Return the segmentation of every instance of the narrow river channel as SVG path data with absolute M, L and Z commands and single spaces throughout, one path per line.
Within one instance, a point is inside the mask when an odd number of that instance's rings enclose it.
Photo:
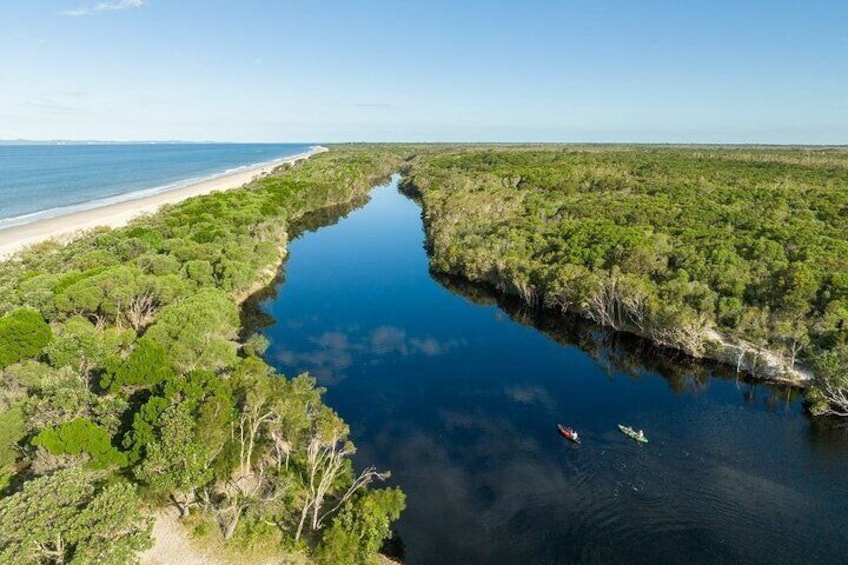
M 274 321 L 262 331 L 272 343 L 265 357 L 287 376 L 309 370 L 327 390 L 326 401 L 350 424 L 358 467 L 372 464 L 392 472 L 390 481 L 408 494 L 408 506 L 397 526 L 407 564 L 526 563 L 844 563 L 848 556 L 848 438 L 844 430 L 818 425 L 805 416 L 800 398 L 791 390 L 751 384 L 727 374 L 643 352 L 628 358 L 628 346 L 576 343 L 518 322 L 490 300 L 470 299 L 435 281 L 429 273 L 419 206 L 398 192 L 395 182 L 373 189 L 370 202 L 333 224 L 293 240 L 282 278 L 258 307 Z M 639 446 L 616 430 L 619 423 L 644 429 L 650 443 Z M 581 433 L 583 444 L 575 448 L 557 434 L 556 423 L 573 426 Z

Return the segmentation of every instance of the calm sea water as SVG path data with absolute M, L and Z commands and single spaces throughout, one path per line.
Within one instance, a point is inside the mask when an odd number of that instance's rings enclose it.
M 56 145 L 0 144 L 0 228 L 27 222 L 105 203 L 118 201 L 180 186 L 188 182 L 214 176 L 242 167 L 266 162 L 307 151 L 312 146 L 303 144 L 158 144 L 76 144 Z
M 325 398 L 351 426 L 359 467 L 371 464 L 393 471 L 391 481 L 408 493 L 408 507 L 397 526 L 408 564 L 534 563 L 844 563 L 848 550 L 848 438 L 844 430 L 822 427 L 804 416 L 801 402 L 791 390 L 750 384 L 626 343 L 607 340 L 597 330 L 564 328 L 539 323 L 546 333 L 518 322 L 479 292 L 450 290 L 429 276 L 418 206 L 390 185 L 374 189 L 371 202 L 334 225 L 306 234 L 292 243 L 282 282 L 260 306 L 271 318 L 265 332 L 272 343 L 266 357 L 286 375 L 310 370 L 328 390 Z M 641 447 L 617 432 L 618 422 L 644 428 L 651 443 Z M 555 433 L 557 422 L 576 427 L 584 437 L 581 447 L 571 446 Z

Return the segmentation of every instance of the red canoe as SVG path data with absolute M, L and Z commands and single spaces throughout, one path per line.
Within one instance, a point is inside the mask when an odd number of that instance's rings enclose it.
M 580 440 L 577 432 L 570 428 L 558 424 L 557 426 L 560 434 L 567 439 L 579 445 Z

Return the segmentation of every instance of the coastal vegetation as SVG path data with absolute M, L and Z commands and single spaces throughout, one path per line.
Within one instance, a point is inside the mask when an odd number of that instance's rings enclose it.
M 282 260 L 291 224 L 308 212 L 363 197 L 375 182 L 400 168 L 399 149 L 363 147 L 334 151 L 292 168 L 286 167 L 239 190 L 196 198 L 141 218 L 122 229 L 94 231 L 63 246 L 54 242 L 43 243 L 0 265 L 0 484 L 0 561 L 12 563 L 128 563 L 152 543 L 150 533 L 156 509 L 169 504 L 199 524 L 212 524 L 223 542 L 235 548 L 265 544 L 283 551 L 302 551 L 323 562 L 371 563 L 405 504 L 401 490 L 374 487 L 389 474 L 372 468 L 356 471 L 350 458 L 355 451 L 346 423 L 322 401 L 322 389 L 306 374 L 288 378 L 277 373 L 260 357 L 266 344 L 241 324 L 239 304 L 273 278 Z
M 753 373 L 798 382 L 814 374 L 808 396 L 813 413 L 848 415 L 848 190 L 848 152 L 840 149 L 566 146 L 517 147 L 489 146 L 423 151 L 406 163 L 404 189 L 422 201 L 432 270 L 462 277 L 520 297 L 528 304 L 584 317 L 602 326 L 634 333 L 697 357 L 711 357 Z
M 47 241 L 0 265 L 0 559 L 15 563 L 128 562 L 152 543 L 150 531 L 157 509 L 170 505 L 194 529 L 234 549 L 265 547 L 307 554 L 320 563 L 372 563 L 406 502 L 398 488 L 377 488 L 389 473 L 373 468 L 354 470 L 349 428 L 322 400 L 322 391 L 310 375 L 280 376 L 261 358 L 268 342 L 247 327 L 242 303 L 273 279 L 286 252 L 286 242 L 297 219 L 346 203 L 363 201 L 372 185 L 395 171 L 404 173 L 403 189 L 422 201 L 432 270 L 516 296 L 532 307 L 582 317 L 607 328 L 633 333 L 697 357 L 711 357 L 756 374 L 794 380 L 812 374 L 808 395 L 812 413 L 848 416 L 848 151 L 832 149 L 694 148 L 657 147 L 346 146 L 280 170 L 239 190 L 195 198 L 136 220 L 124 228 L 95 230 L 64 245 Z

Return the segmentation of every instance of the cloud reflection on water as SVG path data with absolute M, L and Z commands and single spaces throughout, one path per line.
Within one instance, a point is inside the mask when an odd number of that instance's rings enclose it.
M 275 352 L 275 358 L 293 374 L 307 371 L 324 383 L 333 383 L 338 382 L 347 376 L 345 369 L 357 364 L 368 366 L 381 362 L 393 355 L 408 357 L 420 355 L 431 357 L 447 354 L 466 345 L 465 340 L 455 339 L 440 340 L 430 335 L 409 336 L 406 330 L 393 325 L 380 325 L 368 331 L 357 328 L 346 331 L 336 331 L 326 332 L 308 338 L 301 349 L 281 348 Z M 302 323 L 291 321 L 294 326 L 301 327 Z
M 740 562 L 749 559 L 750 540 L 744 531 L 728 533 L 718 540 L 704 524 L 717 528 L 721 523 L 744 521 L 779 525 L 764 535 L 778 547 L 778 540 L 796 538 L 800 549 L 803 533 L 794 532 L 784 517 L 794 515 L 802 524 L 808 517 L 810 506 L 795 490 L 753 472 L 701 459 L 672 469 L 663 463 L 663 456 L 673 456 L 679 446 L 656 447 L 653 454 L 637 449 L 614 432 L 594 439 L 594 446 L 576 450 L 560 442 L 553 429 L 550 442 L 537 442 L 508 420 L 482 410 L 466 411 L 440 410 L 435 426 L 429 431 L 390 425 L 379 432 L 358 456 L 358 460 L 394 470 L 393 482 L 400 484 L 415 501 L 405 512 L 398 527 L 404 532 L 406 524 L 414 524 L 414 533 L 405 540 L 411 555 L 432 555 L 431 547 L 437 547 L 454 562 L 513 563 L 532 553 L 545 562 L 623 562 L 629 554 L 621 551 L 626 546 L 642 558 L 661 562 L 666 548 L 644 533 L 645 528 L 678 545 L 684 555 L 693 542 L 721 562 Z M 609 544 L 610 537 L 627 542 L 622 545 Z M 733 494 L 717 500 L 715 491 Z M 567 545 L 558 533 L 570 532 Z M 790 563 L 801 555 L 791 554 Z

